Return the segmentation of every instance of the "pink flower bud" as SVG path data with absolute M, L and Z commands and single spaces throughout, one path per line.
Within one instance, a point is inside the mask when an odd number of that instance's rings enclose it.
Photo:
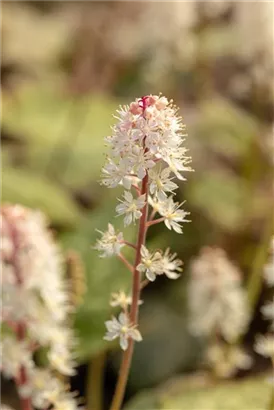
M 137 115 L 142 113 L 142 109 L 139 105 L 138 102 L 133 102 L 130 104 L 130 108 L 129 110 L 132 114 Z
M 158 110 L 162 110 L 162 109 L 166 108 L 167 104 L 168 106 L 168 101 L 166 97 L 161 97 L 157 100 L 159 101 L 156 101 L 156 104 L 155 104 Z

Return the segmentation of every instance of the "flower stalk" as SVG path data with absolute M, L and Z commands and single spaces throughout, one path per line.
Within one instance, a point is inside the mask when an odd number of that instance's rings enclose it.
M 155 281 L 157 276 L 165 274 L 169 279 L 177 279 L 180 275 L 182 262 L 176 258 L 176 254 L 171 254 L 168 248 L 165 252 L 159 251 L 151 251 L 146 248 L 146 233 L 148 228 L 159 223 L 163 222 L 169 230 L 173 230 L 178 233 L 182 233 L 181 223 L 188 222 L 185 217 L 188 213 L 181 209 L 181 204 L 173 201 L 174 191 L 178 187 L 173 181 L 176 175 L 177 179 L 186 180 L 180 172 L 192 170 L 187 165 L 191 158 L 186 156 L 186 148 L 182 145 L 184 140 L 182 131 L 184 127 L 177 113 L 177 109 L 172 102 L 161 96 L 148 95 L 137 99 L 128 106 L 122 107 L 118 110 L 118 124 L 113 127 L 113 134 L 105 139 L 112 150 L 103 169 L 102 183 L 111 189 L 121 185 L 126 189 L 116 208 L 117 214 L 124 216 L 124 227 L 134 223 L 138 220 L 138 234 L 136 244 L 125 241 L 122 232 L 116 232 L 113 226 L 109 223 L 107 232 L 100 232 L 102 236 L 97 242 L 95 247 L 100 253 L 101 258 L 116 255 L 132 273 L 132 283 L 131 294 L 127 297 L 122 290 L 112 296 L 111 306 L 119 306 L 122 310 L 118 317 L 106 322 L 107 332 L 104 339 L 111 341 L 119 337 L 121 347 L 124 351 L 115 392 L 110 410 L 120 410 L 123 400 L 133 355 L 135 341 L 141 342 L 142 337 L 138 329 L 138 320 L 141 290 L 151 281 Z M 132 265 L 119 251 L 126 244 L 135 250 L 135 259 Z
M 69 391 L 67 384 L 56 375 L 57 371 L 61 376 L 69 376 L 75 374 L 74 368 L 75 364 L 71 351 L 75 344 L 73 333 L 69 326 L 70 313 L 73 311 L 67 282 L 64 277 L 62 258 L 49 230 L 44 217 L 41 213 L 16 205 L 4 205 L 1 209 L 1 234 L 2 242 L 1 255 L 3 300 L 2 301 L 2 322 L 10 327 L 8 332 L 3 327 L 2 342 L 2 365 L 1 369 L 4 377 L 11 378 L 15 380 L 21 405 L 21 410 L 44 409 L 52 408 L 56 409 L 77 409 L 77 404 L 74 394 Z M 45 349 L 46 355 L 45 366 L 41 367 L 33 358 L 39 348 Z

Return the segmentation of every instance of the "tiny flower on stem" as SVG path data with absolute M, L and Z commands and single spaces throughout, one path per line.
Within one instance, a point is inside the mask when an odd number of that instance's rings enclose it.
M 108 230 L 104 232 L 98 231 L 102 236 L 101 239 L 98 239 L 96 244 L 93 248 L 101 252 L 100 257 L 107 257 L 111 256 L 115 254 L 117 255 L 121 252 L 120 251 L 124 245 L 123 240 L 124 240 L 123 235 L 123 233 L 121 232 L 116 233 L 114 227 L 109 222 L 108 226 Z
M 191 222 L 185 218 L 190 213 L 180 209 L 180 208 L 182 204 L 177 203 L 179 202 L 174 202 L 172 197 L 168 197 L 165 201 L 161 201 L 159 205 L 158 211 L 160 215 L 164 217 L 164 222 L 166 226 L 169 230 L 173 230 L 179 234 L 183 233 L 180 223 L 185 222 Z
M 134 224 L 136 220 L 140 218 L 142 214 L 141 209 L 144 207 L 145 203 L 145 195 L 142 195 L 135 199 L 134 198 L 130 191 L 125 191 L 124 194 L 124 199 L 118 201 L 122 202 L 116 207 L 116 213 L 117 211 L 118 215 L 122 215 L 125 214 L 124 220 L 124 224 L 125 226 L 130 225 L 133 220 Z
M 142 244 L 141 251 L 141 263 L 137 266 L 137 270 L 140 272 L 145 273 L 146 276 L 148 280 L 153 281 L 156 279 L 156 275 L 160 274 L 161 272 L 161 262 L 162 258 L 161 253 L 157 251 L 154 253 L 150 253 L 147 248 L 143 245 Z
M 132 297 L 128 295 L 126 295 L 124 291 L 120 291 L 117 293 L 112 293 L 111 297 L 110 304 L 112 307 L 120 307 L 124 310 L 127 310 L 128 306 L 131 305 L 132 301 Z M 140 300 L 139 300 L 138 304 L 140 305 L 144 302 Z
M 128 317 L 125 313 L 121 312 L 118 317 L 118 321 L 114 316 L 111 321 L 106 321 L 105 324 L 107 328 L 107 332 L 104 339 L 108 341 L 111 341 L 117 338 L 120 338 L 120 346 L 123 350 L 127 350 L 128 346 L 128 340 L 131 338 L 138 342 L 142 340 L 142 337 L 139 331 L 137 330 L 135 325 L 130 324 Z

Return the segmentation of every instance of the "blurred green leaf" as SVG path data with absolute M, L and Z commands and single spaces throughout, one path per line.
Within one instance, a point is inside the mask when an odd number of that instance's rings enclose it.
M 246 200 L 247 200 L 247 187 L 241 179 L 231 173 L 218 170 L 219 171 L 208 171 L 201 174 L 190 182 L 187 189 L 187 195 L 191 203 L 201 211 L 213 222 L 217 224 L 223 229 L 228 231 L 235 231 L 242 222 L 243 215 L 242 210 Z
M 110 126 L 113 121 L 112 115 L 116 107 L 116 103 L 102 96 L 94 96 L 70 97 L 58 88 L 54 89 L 52 85 L 48 87 L 28 86 L 17 89 L 16 98 L 12 99 L 3 97 L 3 126 L 6 132 L 12 135 L 20 136 L 27 143 L 24 158 L 27 167 L 36 172 L 55 176 L 67 186 L 74 188 L 85 185 L 90 182 L 98 179 L 104 159 L 105 148 L 104 143 L 104 137 L 110 133 Z
M 70 196 L 66 191 L 44 177 L 38 176 L 23 169 L 14 169 L 6 167 L 3 173 L 2 182 L 2 202 L 18 203 L 31 208 L 37 208 L 44 212 L 55 225 L 68 227 L 76 224 L 80 217 L 79 210 Z
M 203 101 L 198 108 L 198 112 L 197 119 L 189 131 L 190 135 L 196 135 L 199 140 L 200 145 L 196 147 L 198 150 L 198 157 L 196 154 L 195 163 L 195 169 L 202 164 L 210 165 L 208 155 L 209 150 L 215 153 L 220 154 L 232 160 L 241 159 L 250 151 L 250 144 L 256 140 L 259 132 L 259 125 L 253 117 L 243 110 L 224 99 L 213 95 L 212 99 Z
M 143 409 L 158 410 L 217 410 L 265 410 L 270 402 L 271 390 L 271 386 L 264 380 L 260 378 L 249 379 L 244 381 L 227 382 L 214 386 L 196 386 L 186 378 L 175 385 L 175 387 L 169 384 L 154 390 L 150 390 L 143 392 L 135 397 L 125 408 L 125 410 L 139 410 Z

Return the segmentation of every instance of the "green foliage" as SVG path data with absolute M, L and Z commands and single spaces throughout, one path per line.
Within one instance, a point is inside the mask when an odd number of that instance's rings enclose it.
M 192 136 L 195 135 L 199 138 L 200 146 L 198 149 L 203 157 L 202 164 L 208 160 L 207 155 L 210 151 L 216 154 L 220 154 L 230 160 L 243 160 L 245 155 L 249 153 L 251 144 L 255 142 L 259 131 L 259 125 L 252 116 L 232 103 L 213 94 L 211 100 L 207 99 L 201 102 L 198 109 L 199 114 L 195 123 L 190 132 Z M 199 162 L 199 158 L 196 157 L 195 161 Z
M 59 88 L 55 89 L 52 85 L 48 88 L 35 86 L 22 87 L 14 100 L 3 98 L 3 127 L 8 134 L 14 135 L 26 144 L 23 160 L 31 171 L 49 175 L 72 188 L 78 188 L 98 179 L 100 174 L 100 169 L 104 160 L 104 154 L 105 150 L 103 137 L 109 134 L 115 105 L 108 99 L 101 97 L 68 97 Z
M 62 226 L 75 226 L 81 216 L 78 208 L 70 196 L 69 193 L 53 182 L 44 177 L 36 175 L 26 170 L 7 168 L 6 166 L 2 181 L 2 202 L 23 204 L 25 206 L 38 209 L 44 212 L 55 225 Z
M 246 186 L 243 180 L 230 173 L 222 171 L 217 173 L 213 171 L 206 171 L 188 187 L 188 196 L 191 202 L 209 218 L 211 222 L 228 231 L 234 231 L 238 228 L 243 216 L 242 208 L 245 203 L 247 196 Z
M 259 378 L 250 379 L 243 381 L 228 382 L 215 386 L 196 386 L 189 382 L 186 377 L 186 379 L 177 383 L 176 386 L 164 386 L 164 388 L 158 388 L 154 390 L 148 390 L 136 396 L 124 410 L 139 410 L 143 409 L 158 410 L 180 409 L 181 410 L 246 410 L 266 410 L 270 401 L 271 387 L 266 381 Z

